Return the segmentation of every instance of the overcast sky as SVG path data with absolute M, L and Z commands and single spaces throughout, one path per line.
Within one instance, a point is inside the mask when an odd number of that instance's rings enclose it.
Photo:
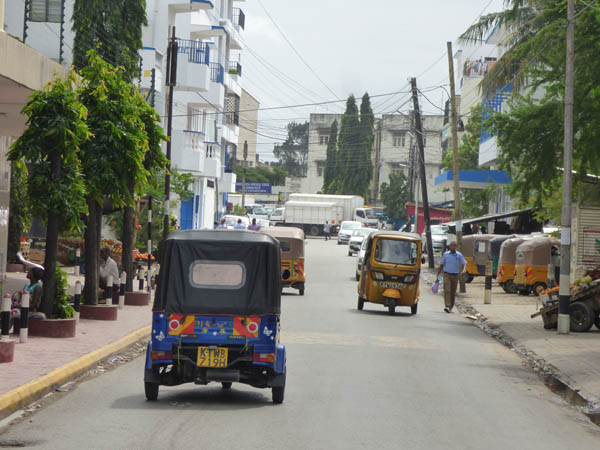
M 407 90 L 408 78 L 415 76 L 420 89 L 448 83 L 446 41 L 454 40 L 483 13 L 488 13 L 502 9 L 502 0 L 271 0 L 249 0 L 238 4 L 246 14 L 245 48 L 242 56 L 243 72 L 243 86 L 261 102 L 261 108 L 266 108 L 344 99 L 350 94 L 361 96 L 366 92 L 375 95 Z M 310 112 L 341 112 L 345 103 L 341 102 L 336 104 L 265 111 L 259 113 L 259 153 L 271 150 L 274 138 L 285 138 L 285 126 L 289 119 L 298 121 L 307 120 Z M 406 93 L 394 96 L 372 98 L 375 114 L 391 112 L 401 107 L 406 111 L 410 105 L 401 106 L 410 98 Z M 268 16 L 267 12 L 300 54 L 323 82 L 322 84 L 284 39 Z M 441 107 L 446 95 L 441 88 L 427 93 L 428 99 Z M 439 110 L 425 102 L 421 102 L 424 112 L 434 113 Z

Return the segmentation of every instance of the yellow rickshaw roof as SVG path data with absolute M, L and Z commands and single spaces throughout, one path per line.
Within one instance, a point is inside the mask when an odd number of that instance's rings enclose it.
M 382 230 L 380 231 L 374 231 L 369 235 L 369 239 L 372 239 L 376 237 L 383 237 L 400 238 L 408 240 L 415 240 L 420 242 L 421 238 L 419 234 L 406 232 L 390 231 Z
M 304 231 L 298 228 L 292 227 L 286 227 L 282 226 L 280 227 L 265 227 L 260 229 L 260 231 L 269 235 L 276 238 L 280 238 L 297 239 L 304 240 Z

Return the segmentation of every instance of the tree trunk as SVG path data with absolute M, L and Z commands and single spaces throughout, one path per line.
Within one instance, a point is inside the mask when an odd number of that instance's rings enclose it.
M 48 319 L 52 317 L 54 300 L 56 292 L 56 281 L 55 277 L 56 271 L 56 259 L 58 244 L 60 218 L 58 214 L 50 213 L 49 212 L 47 222 L 46 243 L 44 265 L 42 300 L 41 309 Z
M 87 305 L 96 305 L 98 301 L 98 261 L 99 257 L 98 248 L 98 238 L 99 232 L 97 228 L 97 220 L 99 205 L 94 199 L 88 199 L 88 207 L 89 213 L 84 237 L 85 241 L 85 272 L 84 303 Z
M 122 269 L 127 273 L 126 289 L 127 293 L 133 291 L 133 279 L 134 275 L 133 270 L 133 261 L 132 254 L 135 244 L 134 238 L 135 218 L 135 212 L 133 208 L 127 205 L 124 210 L 124 214 L 122 240 Z M 127 181 L 129 192 L 133 198 L 135 181 L 130 178 Z

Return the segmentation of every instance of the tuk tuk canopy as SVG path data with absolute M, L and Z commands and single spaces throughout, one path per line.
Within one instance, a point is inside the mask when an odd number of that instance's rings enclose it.
M 280 314 L 280 252 L 279 243 L 273 238 L 267 235 L 250 231 L 232 230 L 208 230 L 204 231 L 180 231 L 171 233 L 165 243 L 153 310 L 179 314 L 257 315 Z
M 516 250 L 526 239 L 522 237 L 515 237 L 507 240 L 503 242 L 501 246 L 499 260 L 499 264 L 515 264 L 516 260 Z
M 493 259 L 499 258 L 500 253 L 502 245 L 506 240 L 511 239 L 516 237 L 516 235 L 508 235 L 506 236 L 499 236 L 492 239 L 491 239 L 490 243 L 491 247 L 491 255 Z
M 516 262 L 521 265 L 526 264 L 536 266 L 545 266 L 551 263 L 551 256 L 552 246 L 560 246 L 560 241 L 554 238 L 546 237 L 537 237 L 526 241 L 517 247 L 516 252 Z
M 268 227 L 260 229 L 260 231 L 273 237 L 280 241 L 281 255 L 283 259 L 299 259 L 304 258 L 304 252 L 305 238 L 303 230 L 293 227 Z

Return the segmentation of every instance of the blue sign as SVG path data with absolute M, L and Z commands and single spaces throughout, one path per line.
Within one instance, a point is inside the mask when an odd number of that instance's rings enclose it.
M 271 184 L 267 182 L 247 182 L 245 185 L 245 192 L 248 194 L 271 194 Z M 236 186 L 236 192 L 241 193 L 242 191 L 242 183 L 237 181 Z

